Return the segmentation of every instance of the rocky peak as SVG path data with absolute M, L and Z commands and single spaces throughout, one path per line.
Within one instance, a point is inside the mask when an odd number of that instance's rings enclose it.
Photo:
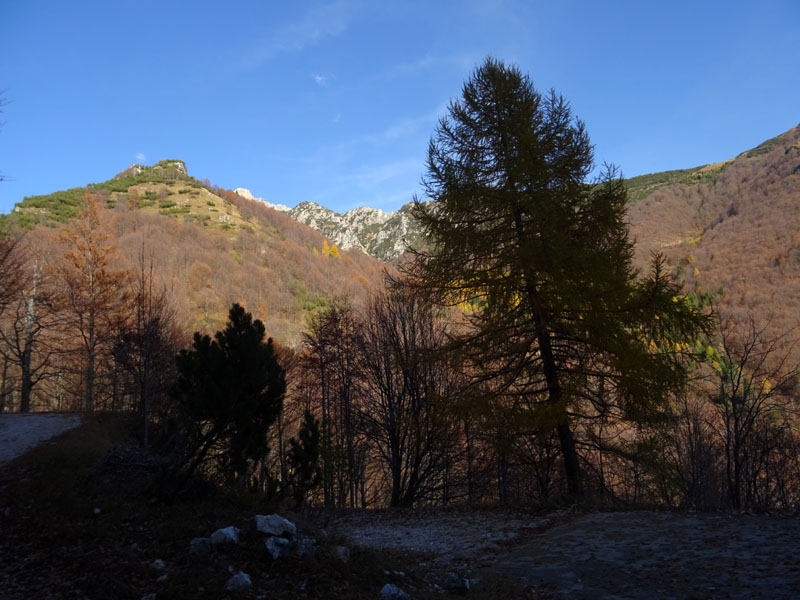
M 356 248 L 368 254 L 386 261 L 396 258 L 406 252 L 409 245 L 418 244 L 420 235 L 417 226 L 409 216 L 410 203 L 397 211 L 385 212 L 379 209 L 362 206 L 342 214 L 326 208 L 314 202 L 302 202 L 288 213 L 292 218 L 319 231 L 342 249 Z
M 273 209 L 278 211 L 287 213 L 291 210 L 288 206 L 281 204 L 273 204 L 259 197 L 254 197 L 250 190 L 246 188 L 239 187 L 234 190 L 235 193 L 240 196 L 247 199 L 261 202 L 267 206 Z

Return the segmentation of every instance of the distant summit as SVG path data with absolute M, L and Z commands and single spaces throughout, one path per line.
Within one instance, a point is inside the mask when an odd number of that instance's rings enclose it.
M 135 163 L 126 169 L 114 176 L 115 180 L 142 175 L 142 174 L 164 178 L 168 178 L 171 174 L 174 178 L 188 177 L 188 173 L 186 165 L 184 161 L 175 159 L 169 159 L 167 160 L 162 160 L 151 166 L 147 166 Z
M 302 202 L 288 213 L 294 219 L 322 233 L 341 248 L 346 250 L 354 248 L 385 261 L 393 260 L 406 252 L 410 246 L 419 246 L 421 233 L 410 213 L 410 203 L 393 212 L 385 212 L 377 208 L 360 207 L 342 214 L 333 211 L 313 202 Z
M 247 199 L 252 200 L 258 201 L 264 203 L 267 207 L 271 208 L 280 212 L 288 213 L 291 209 L 287 206 L 282 204 L 273 204 L 259 197 L 254 197 L 249 189 L 240 187 L 235 189 L 234 192 L 240 196 Z
M 314 202 L 302 202 L 293 208 L 280 204 L 273 204 L 253 195 L 249 189 L 240 187 L 233 190 L 236 194 L 246 199 L 261 202 L 268 207 L 288 215 L 295 220 L 318 231 L 343 250 L 356 249 L 385 261 L 390 261 L 404 254 L 410 246 L 420 243 L 420 233 L 410 214 L 410 203 L 396 211 L 388 212 L 363 206 L 343 213 L 338 213 Z

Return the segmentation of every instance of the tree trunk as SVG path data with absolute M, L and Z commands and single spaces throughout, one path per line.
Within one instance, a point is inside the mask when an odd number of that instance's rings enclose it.
M 564 462 L 564 466 L 568 492 L 572 496 L 578 498 L 582 496 L 580 469 L 575 442 L 569 423 L 569 418 L 565 407 L 562 407 L 563 392 L 558 375 L 558 368 L 552 350 L 550 334 L 546 327 L 540 310 L 535 306 L 534 315 L 541 358 L 545 377 L 548 387 L 549 405 L 559 407 L 557 431 Z M 528 280 L 527 285 L 530 298 L 535 298 L 535 292 L 531 291 L 532 283 Z
M 540 303 L 535 280 L 523 264 L 522 271 L 524 276 L 525 290 L 536 328 L 536 334 L 544 373 L 548 389 L 548 402 L 553 407 L 559 407 L 557 431 L 564 460 L 564 466 L 567 483 L 568 493 L 579 499 L 582 495 L 580 469 L 574 437 L 569 425 L 569 417 L 565 406 L 562 406 L 563 393 L 558 374 L 558 367 L 552 349 L 550 334 Z M 527 244 L 520 208 L 515 215 L 515 226 L 519 248 L 526 248 Z
M 22 379 L 20 412 L 26 413 L 30 411 L 30 402 L 33 383 L 31 368 L 32 350 L 34 334 L 34 327 L 36 319 L 36 301 L 38 290 L 39 281 L 41 277 L 41 270 L 37 262 L 34 268 L 34 275 L 30 293 L 25 295 L 24 344 L 21 363 L 21 375 Z

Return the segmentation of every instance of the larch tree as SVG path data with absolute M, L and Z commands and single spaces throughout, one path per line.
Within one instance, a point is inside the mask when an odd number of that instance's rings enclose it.
M 467 306 L 468 327 L 453 343 L 473 361 L 477 383 L 492 381 L 492 389 L 524 399 L 540 431 L 557 430 L 569 493 L 578 496 L 583 492 L 573 423 L 587 402 L 604 410 L 612 400 L 624 418 L 642 418 L 658 408 L 686 378 L 685 346 L 679 342 L 709 328 L 708 319 L 678 298 L 678 289 L 667 279 L 662 262 L 655 258 L 652 274 L 641 280 L 631 265 L 633 250 L 625 222 L 627 194 L 623 182 L 610 167 L 598 181 L 586 181 L 594 167 L 593 150 L 583 123 L 573 117 L 568 102 L 556 93 L 540 94 L 519 70 L 489 57 L 464 85 L 461 99 L 450 103 L 447 116 L 441 119 L 429 145 L 424 190 L 431 202 L 414 201 L 413 213 L 427 236 L 430 250 L 418 251 L 405 268 L 405 284 L 436 304 Z
M 86 207 L 83 213 L 68 223 L 62 232 L 61 238 L 67 247 L 59 272 L 63 284 L 64 308 L 68 325 L 77 335 L 78 343 L 76 348 L 83 382 L 83 406 L 86 411 L 94 411 L 96 403 L 98 369 L 102 356 L 110 356 L 112 343 L 116 334 L 114 313 L 120 306 L 125 277 L 123 272 L 115 268 L 116 248 L 111 240 L 112 234 L 103 208 L 87 189 L 86 198 Z

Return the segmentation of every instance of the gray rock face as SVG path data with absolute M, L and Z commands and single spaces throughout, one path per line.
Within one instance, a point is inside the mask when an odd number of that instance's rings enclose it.
M 408 594 L 400 588 L 392 584 L 387 584 L 381 589 L 380 596 L 381 600 L 409 600 Z
M 288 556 L 294 547 L 294 543 L 286 538 L 278 537 L 268 537 L 265 543 L 266 549 L 274 561 L 284 557 Z
M 238 528 L 234 526 L 231 526 L 219 529 L 210 536 L 210 543 L 214 545 L 232 543 L 239 543 L 239 536 L 240 532 Z
M 290 537 L 296 535 L 297 531 L 295 525 L 286 519 L 275 513 L 270 515 L 256 515 L 251 521 L 252 526 L 259 532 L 267 535 L 276 536 L 288 535 Z
M 367 207 L 360 207 L 342 214 L 333 211 L 313 202 L 302 202 L 288 213 L 292 218 L 317 230 L 327 237 L 340 248 L 344 250 L 355 248 L 382 260 L 391 260 L 405 253 L 410 245 L 419 246 L 422 238 L 419 226 L 410 216 L 411 204 L 406 204 L 397 211 L 389 212 Z
M 227 591 L 240 591 L 250 589 L 252 586 L 252 582 L 250 576 L 244 572 L 238 571 L 226 582 L 224 589 Z

